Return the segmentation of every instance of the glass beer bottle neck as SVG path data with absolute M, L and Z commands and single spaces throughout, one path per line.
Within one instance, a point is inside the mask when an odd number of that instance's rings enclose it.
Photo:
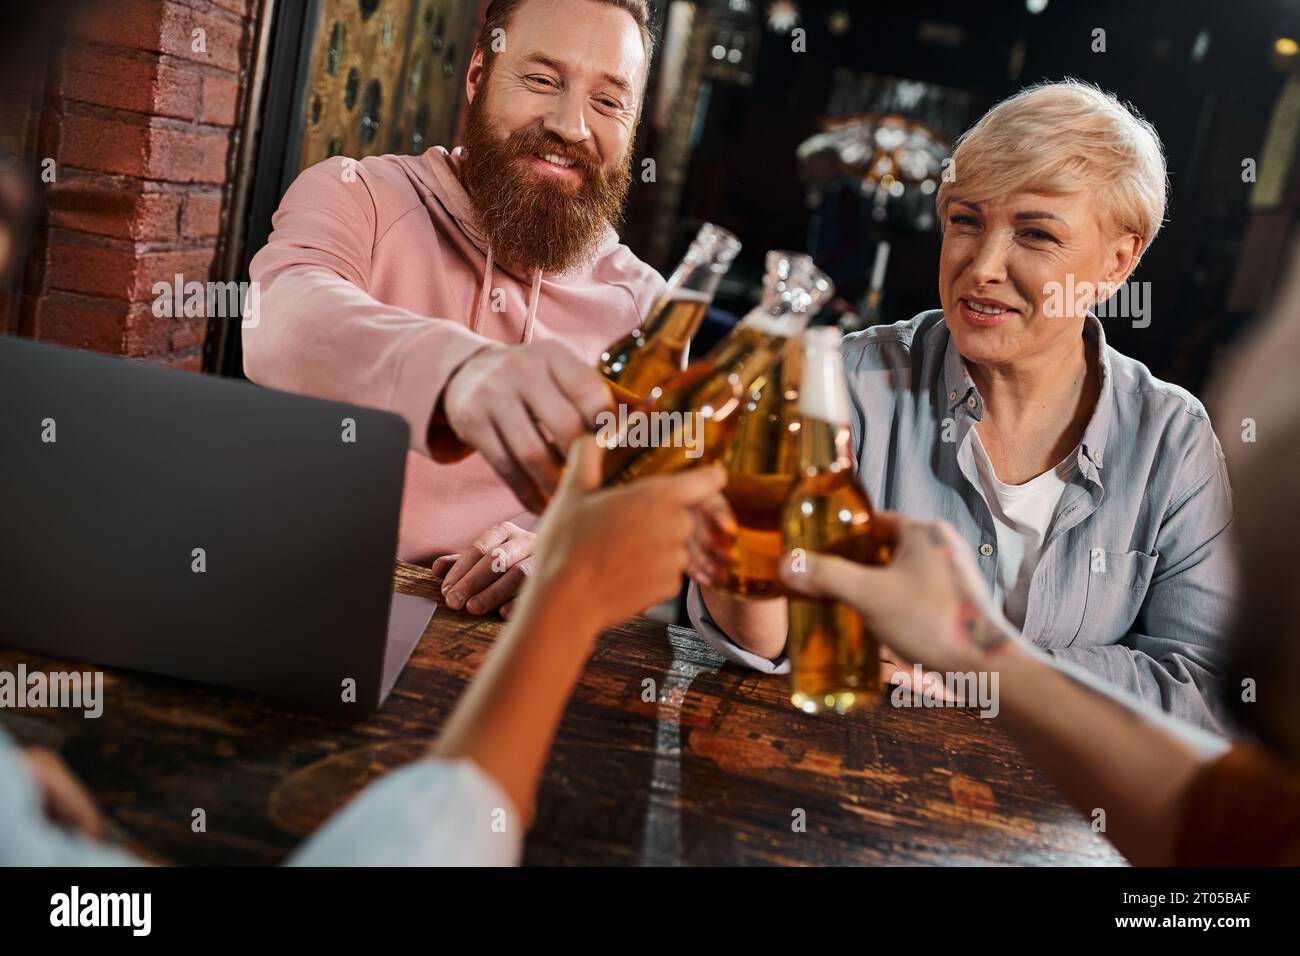
M 847 424 L 837 424 L 804 415 L 800 424 L 800 470 L 806 475 L 833 472 L 851 472 L 853 468 L 852 443 L 851 432 Z
M 826 470 L 834 471 L 852 467 L 851 433 L 849 427 L 848 395 L 842 359 L 839 350 L 839 337 L 822 329 L 814 329 L 805 336 L 803 352 L 803 373 L 799 396 L 802 437 L 801 444 L 801 470 L 807 473 Z
M 713 297 L 713 291 L 681 288 L 671 293 L 654 309 L 641 330 L 642 339 L 653 342 L 663 342 L 674 347 L 684 347 L 695 335 Z

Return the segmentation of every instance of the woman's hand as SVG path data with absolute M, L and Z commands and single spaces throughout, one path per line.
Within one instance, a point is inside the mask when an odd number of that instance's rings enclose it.
M 946 523 L 921 522 L 886 512 L 877 515 L 877 520 L 897 528 L 893 562 L 886 566 L 864 566 L 833 556 L 809 553 L 785 560 L 781 570 L 782 580 L 793 590 L 807 595 L 842 600 L 857 610 L 882 643 L 890 649 L 890 665 L 912 660 L 934 671 L 963 671 L 983 668 L 1006 645 L 1019 637 L 995 606 L 965 541 Z
M 692 513 L 694 523 L 692 536 L 688 547 L 690 559 L 687 572 L 694 581 L 702 587 L 712 587 L 731 564 L 737 531 L 737 524 L 733 511 L 720 489 L 693 508 Z
M 477 615 L 499 609 L 503 617 L 508 617 L 514 604 L 514 600 L 531 574 L 531 558 L 536 534 L 508 521 L 493 526 L 477 538 L 464 553 L 441 556 L 432 563 L 432 573 L 443 578 L 442 592 L 449 607 Z
M 564 601 L 595 630 L 602 630 L 678 593 L 683 573 L 691 563 L 690 546 L 696 526 L 695 508 L 719 493 L 725 482 L 725 474 L 719 466 L 700 467 L 676 475 L 652 476 L 627 485 L 600 489 L 603 451 L 589 434 L 576 440 L 571 448 L 562 482 L 541 520 L 533 556 L 533 576 L 524 597 L 531 601 Z

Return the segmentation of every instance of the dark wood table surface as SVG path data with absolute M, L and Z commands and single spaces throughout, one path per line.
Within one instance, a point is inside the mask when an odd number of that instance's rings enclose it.
M 525 845 L 527 864 L 831 864 L 1122 864 L 1123 860 L 1025 759 L 993 720 L 968 710 L 879 708 L 846 716 L 806 715 L 789 705 L 787 681 L 727 664 L 690 631 L 637 618 L 601 636 L 562 722 L 540 789 L 537 818 Z M 384 708 L 362 721 L 346 722 L 291 712 L 245 694 L 130 672 L 106 671 L 104 714 L 90 721 L 74 710 L 0 710 L 0 722 L 21 742 L 43 744 L 59 751 L 105 809 L 116 839 L 177 864 L 274 864 L 369 781 L 423 753 L 503 624 L 439 608 Z M 0 669 L 85 669 L 20 651 L 0 650 Z M 395 577 L 397 590 L 437 596 L 428 571 L 399 565 Z M 195 807 L 206 811 L 207 833 L 190 830 Z

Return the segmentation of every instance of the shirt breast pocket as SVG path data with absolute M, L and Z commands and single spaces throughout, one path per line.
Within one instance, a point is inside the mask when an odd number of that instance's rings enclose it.
M 1088 554 L 1089 568 L 1085 606 L 1079 629 L 1069 645 L 1114 645 L 1130 631 L 1145 598 L 1159 556 L 1140 551 L 1116 552 L 1095 548 Z

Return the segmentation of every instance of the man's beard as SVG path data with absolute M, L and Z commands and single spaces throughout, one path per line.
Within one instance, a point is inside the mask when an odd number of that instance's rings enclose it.
M 585 146 L 567 144 L 555 134 L 536 128 L 518 130 L 503 141 L 494 134 L 488 121 L 485 90 L 470 103 L 466 121 L 462 177 L 478 219 L 497 259 L 512 268 L 528 273 L 540 268 L 545 273 L 565 273 L 592 261 L 608 228 L 618 226 L 631 179 L 631 151 L 612 171 L 603 170 Z M 576 189 L 530 167 L 529 158 L 550 152 L 574 162 L 582 178 Z

